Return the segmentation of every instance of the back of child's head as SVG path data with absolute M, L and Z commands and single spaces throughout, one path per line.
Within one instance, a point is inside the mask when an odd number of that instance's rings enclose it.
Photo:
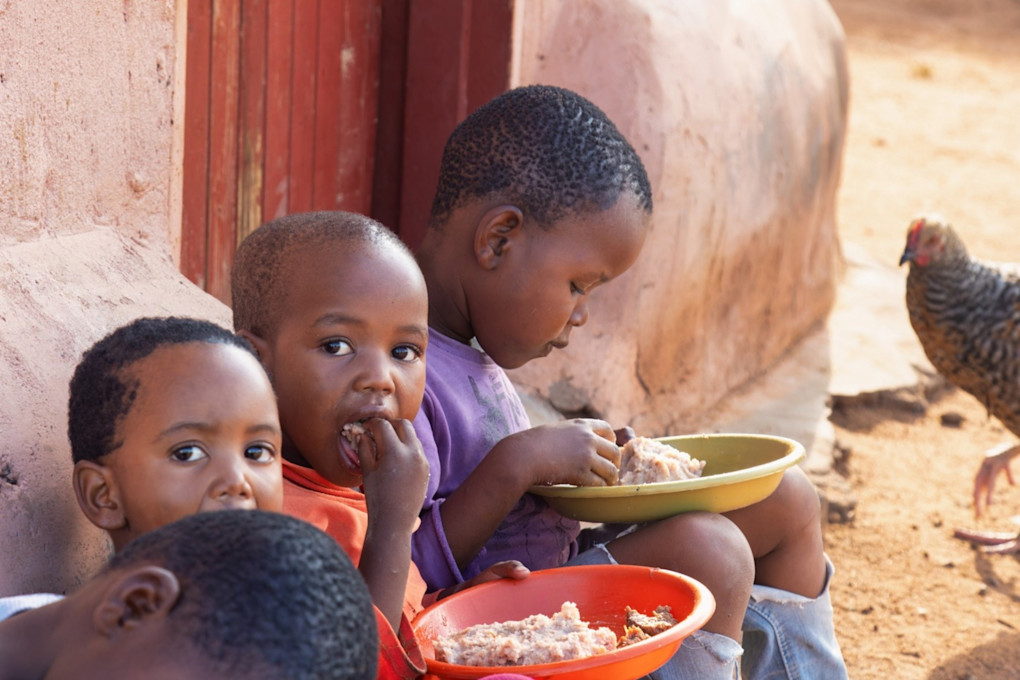
M 607 116 L 591 101 L 569 90 L 550 86 L 534 85 L 507 91 L 477 109 L 457 126 L 445 145 L 429 227 L 441 227 L 455 209 L 474 199 L 493 199 L 517 205 L 528 219 L 547 229 L 563 217 L 581 211 L 598 211 L 611 207 L 625 191 L 636 195 L 639 207 L 649 214 L 653 208 L 650 183 L 640 157 Z
M 254 510 L 232 510 L 192 515 L 145 534 L 130 543 L 110 561 L 109 570 L 125 569 L 140 564 L 154 564 L 172 572 L 180 584 L 180 597 L 171 614 L 173 632 L 210 662 L 210 673 L 240 677 L 306 680 L 375 678 L 378 649 L 374 613 L 367 587 L 354 566 L 332 538 L 301 520 L 281 514 Z M 166 640 L 168 646 L 180 641 Z
M 103 338 L 86 351 L 76 368 L 70 383 L 68 433 L 74 461 L 88 460 L 97 461 L 117 447 L 116 428 L 118 420 L 128 412 L 138 392 L 138 383 L 130 374 L 130 367 L 162 347 L 195 342 L 232 345 L 254 354 L 250 345 L 246 340 L 215 324 L 204 320 L 178 317 L 148 318 L 138 319 L 117 329 Z
M 266 339 L 274 333 L 286 301 L 288 289 L 287 282 L 289 272 L 302 266 L 300 254 L 319 249 L 365 245 L 392 247 L 404 252 L 413 260 L 411 253 L 397 235 L 380 223 L 362 214 L 340 211 L 321 211 L 289 215 L 263 224 L 243 240 L 235 253 L 231 278 L 234 329 L 245 330 Z

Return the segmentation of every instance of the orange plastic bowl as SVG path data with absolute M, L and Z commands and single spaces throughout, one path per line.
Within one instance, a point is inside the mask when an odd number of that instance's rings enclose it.
M 426 659 L 429 677 L 444 679 L 474 679 L 497 673 L 513 672 L 537 679 L 580 680 L 632 680 L 644 676 L 667 662 L 687 636 L 704 625 L 715 611 L 715 599 L 704 585 L 689 577 L 672 571 L 631 565 L 590 565 L 536 571 L 521 581 L 505 579 L 484 584 L 459 592 L 428 607 L 415 618 L 412 624 Z M 565 601 L 576 602 L 582 619 L 594 627 L 607 626 L 619 636 L 623 632 L 626 606 L 650 614 L 658 605 L 669 605 L 678 623 L 660 634 L 608 653 L 585 658 L 530 666 L 488 667 L 454 665 L 436 660 L 433 643 L 437 637 L 458 632 L 472 625 L 517 620 L 536 614 L 554 615 Z

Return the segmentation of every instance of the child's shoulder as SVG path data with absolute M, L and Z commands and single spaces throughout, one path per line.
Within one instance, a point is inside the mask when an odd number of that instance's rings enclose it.
M 430 330 L 429 343 L 427 350 L 427 379 L 439 374 L 452 373 L 484 373 L 505 374 L 504 370 L 487 354 L 475 344 L 467 344 L 444 335 L 434 330 Z
M 313 487 L 308 482 L 318 476 L 313 470 L 302 468 L 302 481 L 295 481 L 293 471 L 289 477 L 285 466 L 284 490 L 282 510 L 286 514 L 303 520 L 318 528 L 335 539 L 353 560 L 359 559 L 368 527 L 368 513 L 364 495 L 354 489 L 347 489 L 333 485 Z
M 284 499 L 285 505 L 289 500 L 300 499 L 317 499 L 317 502 L 363 508 L 365 507 L 365 496 L 359 489 L 339 486 L 330 482 L 312 468 L 301 466 L 283 459 L 282 463 Z
M 0 622 L 21 612 L 41 607 L 62 599 L 63 596 L 57 594 L 43 593 L 28 594 L 4 597 L 0 598 Z

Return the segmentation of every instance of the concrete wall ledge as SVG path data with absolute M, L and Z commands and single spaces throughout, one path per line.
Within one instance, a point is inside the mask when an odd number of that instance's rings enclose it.
M 138 316 L 188 315 L 208 319 L 230 328 L 230 309 L 191 284 L 175 269 L 165 241 L 146 243 L 109 228 L 45 237 L 0 248 L 0 386 L 0 518 L 0 546 L 0 596 L 32 591 L 65 592 L 97 569 L 106 557 L 108 548 L 104 534 L 90 525 L 77 507 L 71 484 L 71 455 L 66 433 L 68 383 L 83 350 L 114 328 Z

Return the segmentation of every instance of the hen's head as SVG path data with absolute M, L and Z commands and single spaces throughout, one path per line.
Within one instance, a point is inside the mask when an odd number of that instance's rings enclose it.
M 925 267 L 942 264 L 968 257 L 965 246 L 946 219 L 936 213 L 919 216 L 912 220 L 908 228 L 906 245 L 899 262 L 900 266 L 911 261 L 912 266 Z

